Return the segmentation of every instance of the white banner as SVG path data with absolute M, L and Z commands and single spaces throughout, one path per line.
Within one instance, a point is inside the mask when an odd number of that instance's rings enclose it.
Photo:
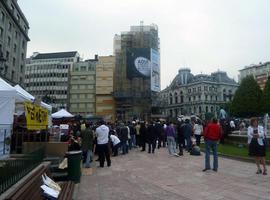
M 159 52 L 153 49 L 151 49 L 151 90 L 156 92 L 160 92 L 161 88 L 160 87 L 160 56 Z

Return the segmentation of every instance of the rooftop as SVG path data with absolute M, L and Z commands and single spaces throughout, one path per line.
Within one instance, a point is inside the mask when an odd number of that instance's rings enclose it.
M 42 59 L 49 59 L 62 58 L 66 58 L 75 57 L 78 52 L 76 51 L 72 51 L 68 52 L 64 52 L 48 53 L 38 53 L 35 57 L 34 55 L 33 60 Z

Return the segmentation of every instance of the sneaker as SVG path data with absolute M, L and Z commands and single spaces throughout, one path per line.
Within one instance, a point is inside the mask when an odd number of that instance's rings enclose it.
M 206 172 L 207 170 L 211 170 L 206 168 L 201 171 Z
M 180 156 L 176 153 L 172 155 L 174 155 L 174 156 L 178 157 Z

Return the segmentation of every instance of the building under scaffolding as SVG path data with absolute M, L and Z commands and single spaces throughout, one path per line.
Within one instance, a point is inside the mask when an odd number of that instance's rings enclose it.
M 116 35 L 114 39 L 114 51 L 116 58 L 116 62 L 114 92 L 114 96 L 116 103 L 116 112 L 118 120 L 129 120 L 137 118 L 138 119 L 147 119 L 151 115 L 152 111 L 152 100 L 155 95 L 157 91 L 151 90 L 151 75 L 147 76 L 145 74 L 140 76 L 131 71 L 132 65 L 129 61 L 128 63 L 128 56 L 133 56 L 135 51 L 135 53 L 140 52 L 149 54 L 149 61 L 150 59 L 150 52 L 154 51 L 158 53 L 159 57 L 159 46 L 158 27 L 155 25 L 150 25 L 144 26 L 142 22 L 141 22 L 140 26 L 131 26 L 130 31 L 126 32 L 122 32 L 121 35 Z M 157 81 L 160 86 L 160 75 L 157 80 Z M 141 58 L 139 53 L 137 59 Z M 145 62 L 148 60 L 143 58 Z

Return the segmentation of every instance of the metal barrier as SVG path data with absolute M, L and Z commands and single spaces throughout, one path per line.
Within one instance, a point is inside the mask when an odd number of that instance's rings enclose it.
M 44 147 L 39 149 L 29 154 L 25 154 L 25 155 L 19 158 L 11 158 L 3 160 L 0 160 L 0 195 L 8 189 L 37 166 L 43 161 L 45 151 Z

